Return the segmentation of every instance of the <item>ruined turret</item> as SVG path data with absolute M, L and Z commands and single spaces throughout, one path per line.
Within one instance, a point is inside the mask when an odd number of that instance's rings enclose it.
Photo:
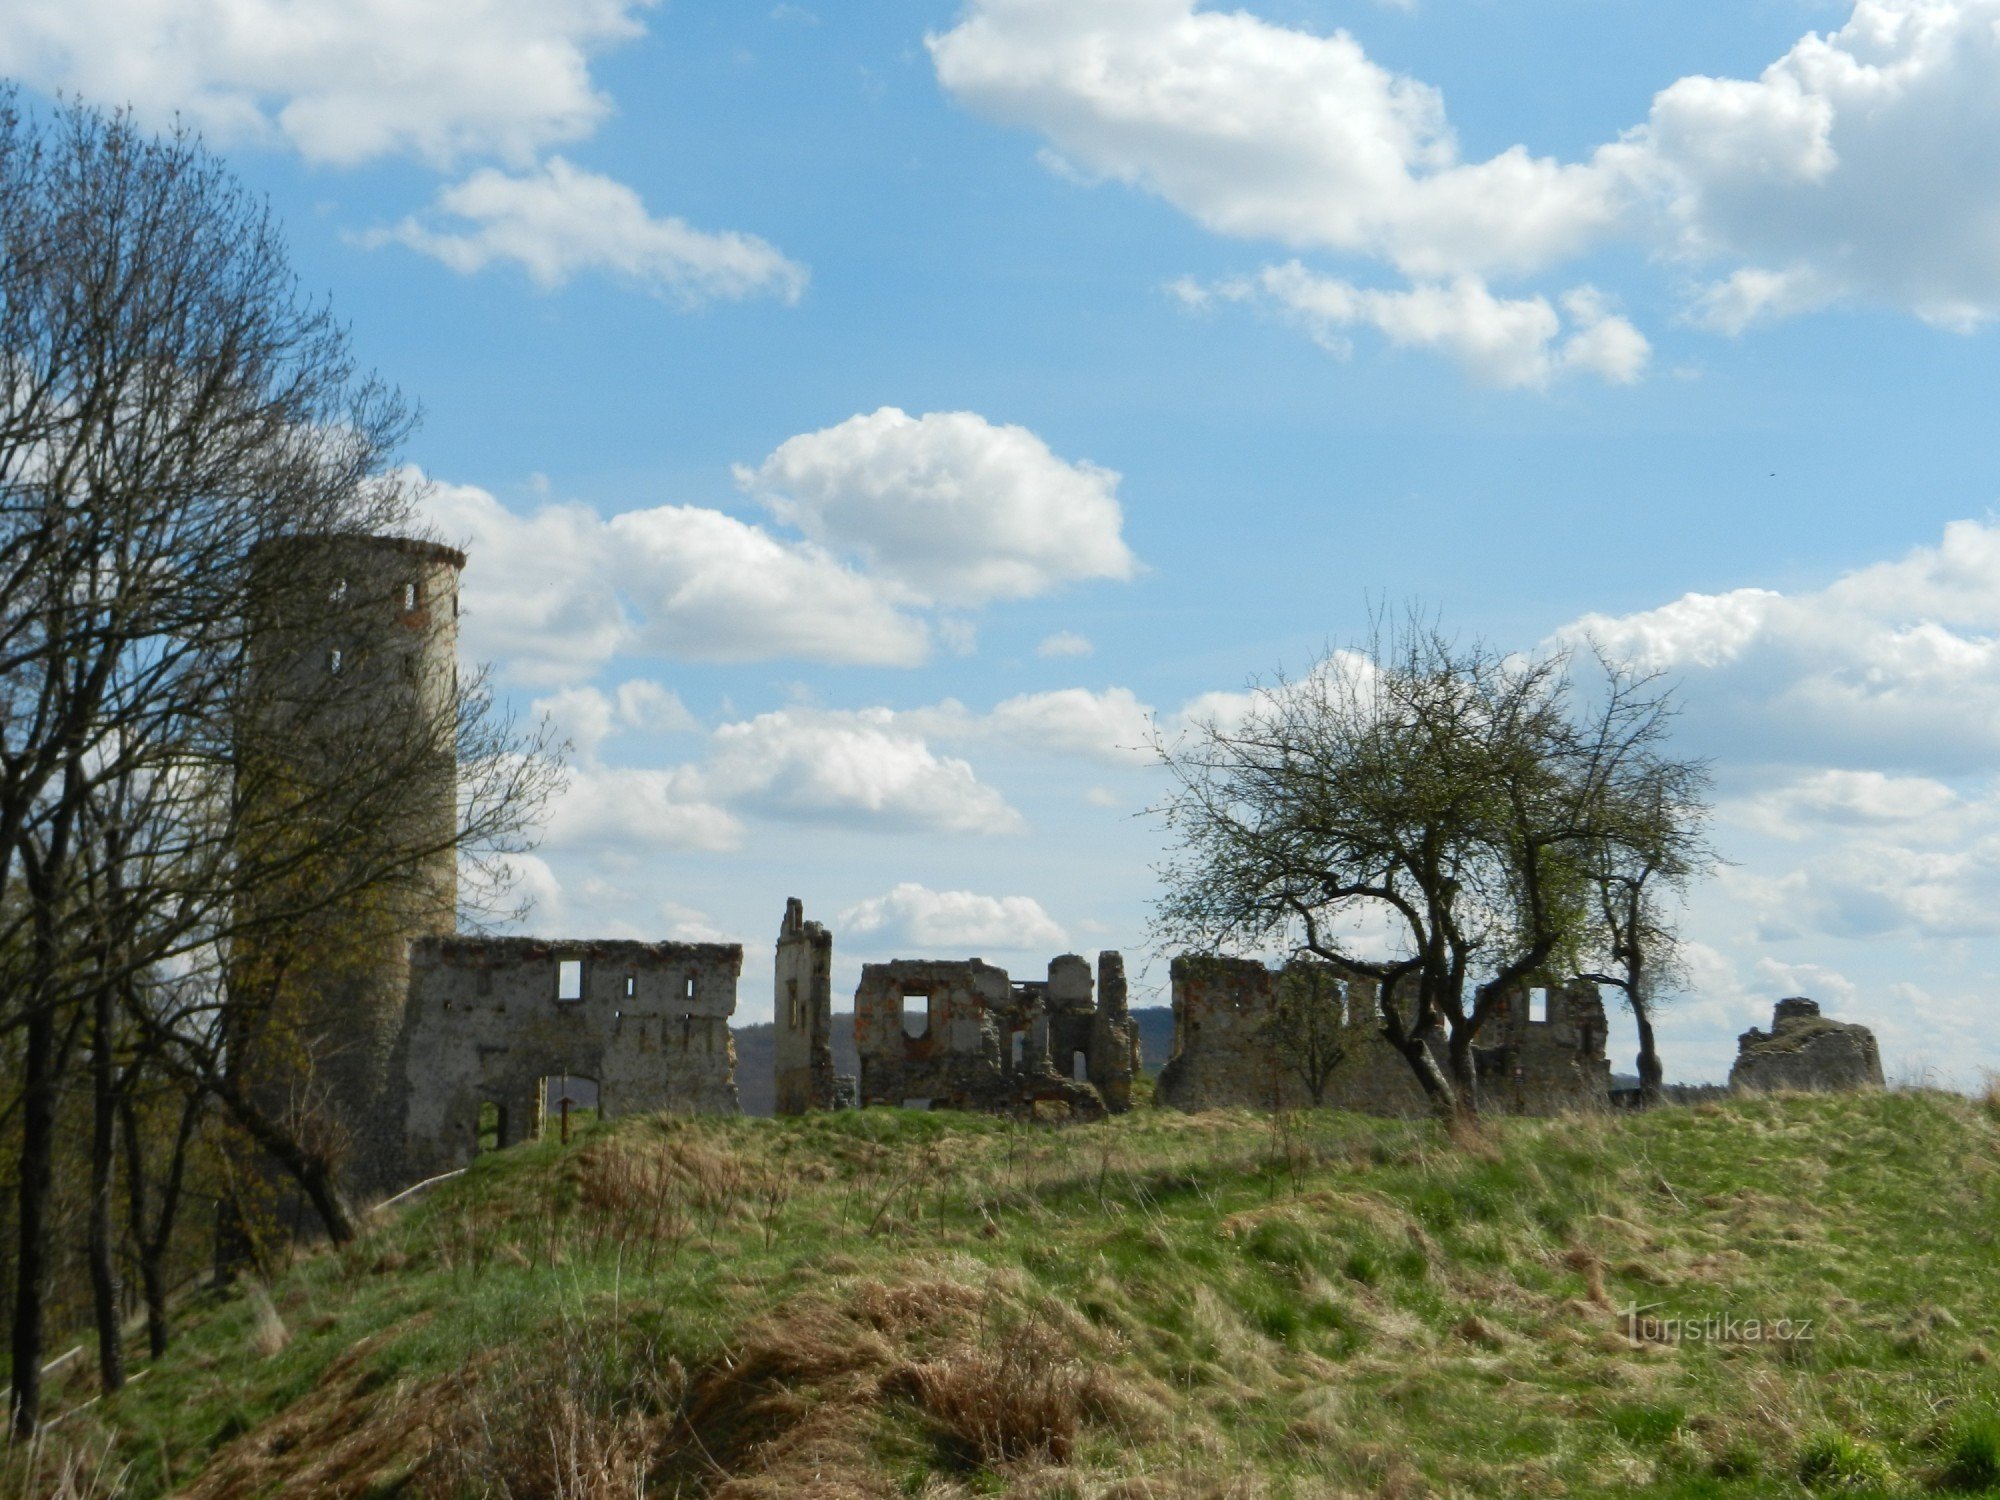
M 1803 996 L 1778 1000 L 1769 1033 L 1753 1027 L 1739 1037 L 1739 1053 L 1730 1075 L 1730 1085 L 1740 1091 L 1802 1090 L 1809 1091 L 1843 1091 L 1884 1085 L 1876 1038 L 1866 1026 L 1824 1018 L 1817 1003 Z

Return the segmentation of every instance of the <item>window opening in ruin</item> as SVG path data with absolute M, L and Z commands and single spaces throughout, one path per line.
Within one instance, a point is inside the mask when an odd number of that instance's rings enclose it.
M 336 580 L 330 591 L 329 599 L 333 602 L 339 602 L 345 599 L 348 592 L 348 580 L 344 577 Z
M 556 1001 L 561 1002 L 574 1002 L 583 999 L 583 962 L 579 959 L 563 959 L 558 961 Z
M 476 993 L 481 996 L 490 996 L 493 991 L 493 977 L 491 969 L 482 967 L 477 971 L 476 986 Z
M 603 1112 L 600 1087 L 596 1080 L 580 1075 L 557 1074 L 544 1076 L 539 1082 L 538 1095 L 542 1116 L 538 1135 L 545 1139 L 552 1135 L 564 1143 L 568 1142 L 572 1132 L 600 1117 Z
M 475 1155 L 499 1149 L 505 1145 L 505 1108 L 493 1100 L 484 1100 L 479 1105 L 476 1126 Z
M 327 660 L 327 669 L 330 674 L 337 674 L 341 672 L 344 662 L 343 652 L 339 647 L 329 649 Z
M 628 974 L 624 981 L 624 996 L 628 999 L 634 998 L 636 994 L 636 975 Z
M 406 682 L 415 683 L 418 679 L 418 657 L 413 653 L 408 653 L 403 658 L 403 675 Z
M 1075 1082 L 1088 1082 L 1088 1064 L 1087 1055 L 1083 1050 L 1078 1050 L 1073 1053 L 1072 1060 L 1072 1077 Z
M 403 610 L 407 613 L 416 611 L 418 602 L 418 588 L 414 582 L 406 582 L 403 591 Z
M 1528 998 L 1528 1020 L 1532 1023 L 1544 1023 L 1548 1021 L 1548 990 L 1541 988 L 1530 990 Z
M 693 1001 L 696 994 L 696 977 L 692 974 L 688 974 L 684 980 L 683 998 L 689 1001 Z
M 802 1022 L 802 1015 L 796 978 L 787 979 L 788 1013 L 788 1026 L 794 1030 L 800 1029 Z
M 930 1027 L 930 995 L 926 993 L 905 993 L 902 997 L 902 1026 L 905 1037 L 909 1039 L 920 1039 L 928 1035 Z
M 1012 1033 L 1011 1051 L 1013 1068 L 1017 1071 L 1021 1069 L 1024 1062 L 1026 1037 L 1024 1032 L 1017 1030 Z

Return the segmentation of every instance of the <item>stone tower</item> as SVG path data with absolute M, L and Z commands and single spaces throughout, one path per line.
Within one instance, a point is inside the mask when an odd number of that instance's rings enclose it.
M 250 567 L 250 700 L 238 753 L 247 801 L 246 837 L 278 855 L 269 865 L 284 869 L 287 849 L 298 849 L 297 872 L 254 890 L 248 907 L 303 914 L 263 924 L 239 947 L 234 982 L 265 987 L 247 1009 L 261 1020 L 238 1046 L 257 1094 L 335 1156 L 348 1189 L 362 1199 L 401 1186 L 402 1084 L 398 1052 L 409 986 L 411 941 L 452 935 L 456 928 L 456 647 L 461 551 L 433 542 L 394 537 L 292 537 L 260 546 Z
M 805 921 L 801 900 L 791 897 L 787 902 L 775 953 L 774 1009 L 776 1114 L 791 1115 L 835 1108 L 837 1093 L 831 1046 L 831 974 L 832 936 L 821 923 Z

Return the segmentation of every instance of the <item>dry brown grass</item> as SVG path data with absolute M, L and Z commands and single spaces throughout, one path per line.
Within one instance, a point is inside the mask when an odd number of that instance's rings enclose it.
M 270 1421 L 233 1440 L 207 1460 L 196 1481 L 177 1493 L 185 1500 L 242 1500 L 274 1494 L 338 1497 L 372 1494 L 421 1462 L 434 1446 L 436 1426 L 452 1408 L 453 1393 L 448 1384 L 419 1385 L 404 1381 L 383 1381 L 372 1372 L 372 1359 L 380 1338 L 361 1341 L 334 1362 L 310 1393 Z
M 253 1312 L 251 1343 L 259 1356 L 268 1359 L 283 1351 L 290 1344 L 290 1334 L 268 1291 L 261 1282 L 253 1280 L 246 1282 L 246 1298 Z
M 35 1500 L 116 1500 L 123 1495 L 129 1466 L 118 1458 L 111 1436 L 84 1427 L 46 1426 L 24 1448 L 9 1447 L 0 1457 L 0 1494 Z
M 907 1364 L 884 1385 L 885 1390 L 910 1396 L 960 1464 L 994 1466 L 1028 1459 L 1064 1464 L 1074 1455 L 1086 1380 L 1083 1369 L 1050 1331 L 1029 1322 L 990 1331 L 979 1345 L 963 1346 L 930 1360 Z
M 659 1420 L 623 1401 L 604 1402 L 602 1390 L 572 1388 L 568 1371 L 548 1371 L 539 1379 L 514 1382 L 504 1397 L 476 1396 L 456 1404 L 454 1423 L 442 1436 L 421 1488 L 438 1497 L 475 1494 L 507 1500 L 624 1500 L 644 1494 L 658 1436 Z

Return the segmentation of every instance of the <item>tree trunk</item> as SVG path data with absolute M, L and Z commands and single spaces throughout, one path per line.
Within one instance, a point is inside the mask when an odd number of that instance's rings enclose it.
M 136 1078 L 120 1093 L 121 1135 L 127 1160 L 126 1170 L 128 1227 L 138 1267 L 146 1316 L 149 1352 L 156 1360 L 165 1354 L 172 1334 L 167 1308 L 165 1259 L 171 1243 L 182 1195 L 187 1154 L 205 1100 L 199 1092 L 190 1091 L 186 1097 L 162 1188 L 156 1221 L 148 1223 L 146 1174 L 141 1135 L 132 1094 Z
M 1450 1070 L 1456 1096 L 1454 1114 L 1463 1119 L 1477 1118 L 1479 1112 L 1479 1094 L 1477 1078 L 1477 1061 L 1472 1045 L 1474 1030 L 1470 1025 L 1454 1026 L 1447 1047 Z
M 1637 1063 L 1640 1082 L 1641 1103 L 1649 1107 L 1660 1102 L 1664 1094 L 1663 1067 L 1657 1051 L 1655 1033 L 1646 1003 L 1635 999 L 1632 1003 L 1639 1043 Z
M 106 1395 L 121 1388 L 125 1380 L 122 1333 L 121 1292 L 116 1264 L 112 1221 L 118 1122 L 116 1065 L 112 1050 L 115 1030 L 115 999 L 110 985 L 100 984 L 94 1000 L 94 1031 L 92 1041 L 93 1124 L 91 1152 L 91 1195 L 87 1235 L 90 1278 L 98 1342 L 101 1385 Z
M 1461 1112 L 1457 1091 L 1420 1033 L 1396 1043 L 1396 1047 L 1410 1065 L 1432 1108 L 1442 1118 L 1448 1119 Z
M 32 1437 L 39 1423 L 45 1333 L 44 1310 L 48 1273 L 48 1206 L 51 1189 L 56 1096 L 56 1014 L 45 1004 L 36 1004 L 25 1018 L 21 1149 L 19 1169 L 15 1309 L 11 1343 L 12 1385 L 11 1431 L 18 1440 Z
M 267 1152 L 296 1181 L 316 1210 L 330 1239 L 337 1244 L 346 1244 L 356 1237 L 359 1225 L 325 1158 L 301 1146 L 290 1133 L 274 1125 L 243 1097 L 240 1091 L 231 1086 L 222 1096 L 232 1115 L 259 1146 Z

